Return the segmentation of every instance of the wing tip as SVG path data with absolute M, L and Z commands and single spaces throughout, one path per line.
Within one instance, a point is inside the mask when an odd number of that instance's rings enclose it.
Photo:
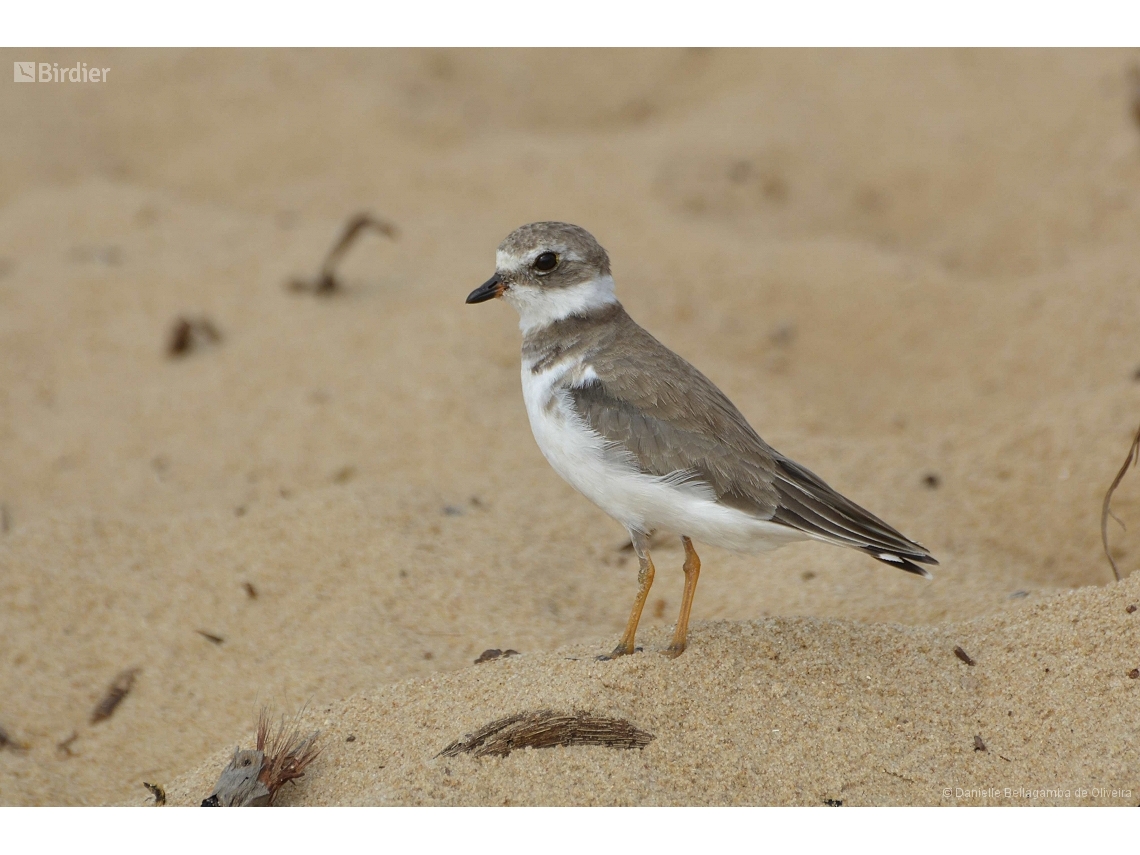
M 933 574 L 920 564 L 939 564 L 931 555 L 912 555 L 904 557 L 895 553 L 871 549 L 865 551 L 877 560 L 927 579 L 933 579 Z

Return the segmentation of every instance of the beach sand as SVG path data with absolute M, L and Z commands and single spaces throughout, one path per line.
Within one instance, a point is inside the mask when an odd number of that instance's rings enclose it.
M 12 744 L 0 750 L 0 804 L 145 804 L 144 780 L 166 787 L 172 804 L 199 804 L 237 744 L 249 748 L 263 704 L 321 731 L 322 753 L 283 804 L 1139 804 L 1140 626 L 1140 584 L 1114 581 L 1100 543 L 1100 505 L 1140 422 L 1140 134 L 1132 102 L 1137 51 L 2 51 L 5 59 L 110 67 L 106 84 L 4 84 L 0 90 L 0 508 L 0 725 Z M 928 582 L 848 551 L 809 542 L 757 557 L 705 547 L 689 651 L 674 661 L 661 656 L 681 598 L 680 543 L 663 539 L 637 657 L 597 663 L 621 634 L 637 582 L 624 531 L 555 475 L 532 442 L 519 388 L 517 316 L 505 305 L 462 302 L 493 271 L 495 246 L 516 225 L 543 218 L 582 224 L 610 251 L 619 296 L 635 319 L 720 385 L 767 441 L 930 549 L 941 562 Z M 641 750 L 578 746 L 519 750 L 504 758 L 435 757 L 445 745 L 500 717 L 545 709 L 621 717 L 656 737 Z M 343 291 L 328 297 L 287 289 L 293 277 L 311 277 L 349 215 L 366 210 L 398 226 L 396 239 L 365 235 L 343 264 Z M 1140 565 L 1140 472 L 1119 486 L 1109 536 L 1124 575 Z M 220 336 L 174 358 L 166 350 L 177 318 L 207 319 Z M 105 721 L 90 716 L 118 673 L 135 667 L 134 686 Z M 485 648 L 515 648 L 521 655 L 473 665 Z

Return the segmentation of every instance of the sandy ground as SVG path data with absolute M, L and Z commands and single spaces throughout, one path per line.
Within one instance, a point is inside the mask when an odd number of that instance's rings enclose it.
M 305 713 L 326 748 L 301 784 L 281 796 L 290 804 L 815 804 L 1140 803 L 1140 612 L 1137 580 L 1115 585 L 1100 546 L 1100 504 L 1140 418 L 1140 130 L 1131 103 L 1136 52 L 982 51 L 3 51 L 3 58 L 111 67 L 107 84 L 0 85 L 0 689 L 0 804 L 143 804 L 143 780 L 167 785 L 172 803 L 200 802 L 235 744 L 250 744 L 260 705 Z M 931 549 L 942 563 L 929 583 L 844 550 L 804 543 L 758 559 L 705 547 L 690 650 L 675 661 L 659 656 L 681 599 L 681 550 L 665 541 L 642 633 L 646 653 L 620 662 L 593 662 L 621 634 L 637 570 L 620 528 L 556 477 L 533 444 L 519 392 L 517 320 L 506 305 L 465 306 L 462 298 L 492 272 L 495 245 L 517 224 L 562 218 L 588 227 L 611 252 L 620 297 L 635 318 L 719 383 L 768 441 Z M 498 717 L 546 708 L 622 717 L 656 736 L 642 751 L 579 746 L 518 751 L 505 758 L 434 757 L 444 745 Z M 328 299 L 286 290 L 290 277 L 312 274 L 346 217 L 367 209 L 399 226 L 397 240 L 366 236 L 344 265 L 345 291 Z M 1140 477 L 1131 476 L 1116 495 L 1113 551 L 1126 575 L 1140 560 Z M 174 360 L 164 350 L 176 317 L 208 318 L 222 337 Z M 108 720 L 91 725 L 91 712 L 119 672 L 139 668 L 133 688 Z M 472 665 L 490 647 L 518 649 L 520 657 Z

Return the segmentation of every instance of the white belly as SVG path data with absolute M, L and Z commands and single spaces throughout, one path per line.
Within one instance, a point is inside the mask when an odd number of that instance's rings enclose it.
M 542 454 L 560 476 L 627 529 L 645 532 L 660 528 L 744 553 L 771 549 L 806 537 L 797 531 L 718 504 L 709 486 L 693 482 L 684 471 L 662 477 L 641 473 L 629 453 L 608 443 L 573 411 L 565 391 L 558 388 L 568 378 L 574 386 L 591 380 L 591 368 L 562 363 L 536 375 L 525 362 L 522 367 L 523 395 L 533 434 Z

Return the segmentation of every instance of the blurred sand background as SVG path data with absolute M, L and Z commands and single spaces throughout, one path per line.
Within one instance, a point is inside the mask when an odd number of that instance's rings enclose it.
M 235 744 L 250 744 L 259 706 L 306 713 L 326 751 L 283 801 L 294 804 L 989 803 L 1138 804 L 1140 791 L 1140 612 L 1137 580 L 1115 585 L 1100 545 L 1100 504 L 1140 419 L 1140 126 L 1133 107 L 1135 51 L 1 50 L 3 71 L 17 59 L 110 67 L 107 84 L 0 84 L 0 725 L 13 743 L 0 751 L 0 804 L 143 804 L 143 780 L 167 785 L 173 804 L 200 802 Z M 463 297 L 492 273 L 495 245 L 516 225 L 546 218 L 584 225 L 610 250 L 619 295 L 634 318 L 718 382 L 768 441 L 932 550 L 942 563 L 929 583 L 848 551 L 807 543 L 755 558 L 705 547 L 689 651 L 676 661 L 659 656 L 679 606 L 681 549 L 664 542 L 636 658 L 597 664 L 621 632 L 637 584 L 622 530 L 552 473 L 531 439 L 519 388 L 517 316 L 505 305 L 464 306 Z M 434 758 L 442 746 L 502 715 L 547 707 L 620 715 L 657 736 L 643 751 L 560 747 L 494 759 Z M 344 264 L 345 291 L 328 299 L 286 290 L 290 277 L 311 275 L 348 216 L 365 209 L 398 225 L 398 239 L 365 236 Z M 1114 553 L 1125 575 L 1140 564 L 1140 478 L 1131 475 L 1115 497 Z M 1128 796 L 945 797 L 944 787 L 1117 788 Z M 176 317 L 208 317 L 223 337 L 174 360 L 164 351 Z M 133 690 L 108 720 L 90 725 L 90 713 L 118 672 L 140 668 Z M 482 649 L 510 647 L 523 655 L 473 666 Z

